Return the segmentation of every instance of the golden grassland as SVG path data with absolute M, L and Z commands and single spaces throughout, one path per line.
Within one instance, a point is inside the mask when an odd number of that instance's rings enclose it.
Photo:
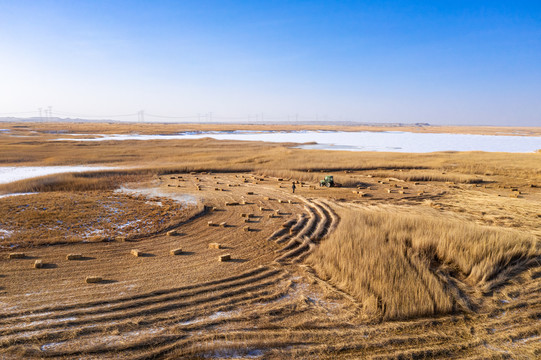
M 541 254 L 541 246 L 534 236 L 527 233 L 483 226 L 447 219 L 429 208 L 414 216 L 396 206 L 377 209 L 352 210 L 344 216 L 338 228 L 327 241 L 323 242 L 308 260 L 320 275 L 357 297 L 368 312 L 379 313 L 384 319 L 396 319 L 449 313 L 457 310 L 472 311 L 476 299 L 470 299 L 477 289 L 485 294 L 508 281 L 516 274 L 528 268 Z M 458 281 L 467 291 L 458 292 L 455 288 Z
M 44 179 L 33 180 L 0 186 L 0 192 L 43 191 L 54 189 L 108 189 L 116 187 L 120 182 L 150 177 L 157 174 L 197 171 L 218 171 L 225 172 L 246 171 L 264 173 L 284 174 L 312 180 L 316 177 L 308 172 L 336 172 L 338 182 L 345 184 L 355 184 L 355 179 L 342 172 L 360 170 L 380 171 L 376 174 L 414 181 L 446 181 L 462 183 L 473 183 L 493 180 L 493 176 L 505 176 L 519 183 L 528 182 L 535 185 L 541 183 L 540 153 L 517 154 L 472 152 L 445 152 L 422 154 L 384 153 L 303 150 L 291 148 L 284 144 L 270 144 L 258 142 L 217 141 L 209 138 L 197 140 L 112 141 L 92 142 L 52 141 L 50 135 L 39 134 L 31 138 L 21 138 L 0 134 L 0 164 L 4 166 L 12 165 L 90 165 L 94 164 L 120 166 L 126 169 L 97 172 L 89 174 L 58 175 Z M 56 124 L 70 127 L 70 131 L 80 133 L 88 126 L 98 127 L 96 124 Z M 39 128 L 46 124 L 37 124 Z M 207 129 L 208 125 L 200 128 Z
M 291 125 L 286 123 L 282 124 L 253 124 L 217 123 L 213 124 L 197 123 L 161 123 L 109 122 L 1 122 L 2 128 L 23 133 L 34 131 L 42 135 L 49 134 L 53 135 L 74 133 L 81 134 L 124 134 L 128 133 L 151 134 L 172 134 L 185 131 L 231 131 L 240 130 L 263 131 L 290 131 L 309 130 L 316 131 L 320 130 L 329 131 L 400 131 L 426 133 L 445 133 L 518 136 L 541 136 L 541 129 L 537 127 L 513 127 L 491 126 L 449 126 L 427 125 L 391 124 L 375 125 L 344 125 L 322 124 L 311 124 Z
M 0 199 L 0 229 L 25 231 L 1 240 L 0 254 L 7 255 L 9 245 L 20 244 L 29 256 L 17 262 L 0 258 L 0 294 L 7 305 L 0 313 L 0 353 L 7 358 L 72 358 L 76 357 L 165 358 L 245 357 L 326 359 L 469 358 L 539 358 L 541 255 L 541 153 L 521 154 L 470 152 L 446 152 L 418 154 L 300 150 L 284 144 L 208 140 L 187 140 L 78 142 L 52 140 L 58 136 L 48 132 L 64 130 L 75 133 L 164 133 L 188 130 L 285 129 L 296 130 L 301 128 L 222 125 L 74 124 L 22 124 L 1 125 L 32 137 L 13 137 L 0 133 L 0 166 L 108 164 L 119 168 L 102 171 L 53 175 L 0 185 L 0 193 L 35 192 L 39 194 Z M 187 209 L 161 197 L 159 207 L 146 198 L 112 191 L 127 183 L 156 184 L 164 190 L 201 197 L 205 208 Z M 317 183 L 326 175 L 333 175 L 340 188 L 320 188 Z M 105 230 L 100 241 L 86 243 L 87 228 Z M 149 225 L 145 228 L 118 228 L 133 218 Z M 95 286 L 83 282 L 84 277 L 103 274 L 104 282 Z M 66 253 L 88 254 L 85 261 L 65 261 Z M 48 267 L 38 271 L 29 265 L 39 257 Z M 118 235 L 132 237 L 136 242 L 108 241 Z M 501 129 L 509 133 L 525 130 L 538 135 L 538 129 Z M 232 254 L 231 262 L 218 262 L 218 255 Z M 183 236 L 167 236 L 165 232 L 172 227 Z M 291 193 L 291 181 L 299 181 L 295 195 Z M 220 242 L 222 249 L 210 249 L 208 243 Z M 460 129 L 456 132 L 474 133 L 483 129 Z M 171 249 L 183 248 L 182 255 L 171 255 Z M 97 222 L 106 215 L 112 224 Z M 414 131 L 436 131 L 430 127 L 418 128 Z M 133 248 L 147 256 L 132 256 Z
M 18 246 L 35 246 L 45 244 L 61 244 L 77 242 L 101 242 L 114 241 L 118 236 L 131 240 L 166 231 L 201 210 L 197 207 L 185 205 L 166 198 L 160 198 L 153 201 L 144 196 L 92 190 L 80 191 L 63 190 L 52 193 L 39 193 L 28 196 L 17 196 L 5 198 L 0 202 L 1 228 L 14 233 L 5 239 L 0 232 L 0 248 L 15 244 Z

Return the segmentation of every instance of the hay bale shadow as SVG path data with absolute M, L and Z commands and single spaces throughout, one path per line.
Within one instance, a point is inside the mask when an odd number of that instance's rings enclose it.
M 119 281 L 117 280 L 108 279 L 104 279 L 100 282 L 96 284 L 109 284 L 116 283 Z
M 151 253 L 141 252 L 139 255 L 139 257 L 155 257 L 156 255 Z
M 83 261 L 93 260 L 97 259 L 95 257 L 85 256 L 80 257 L 82 258 L 70 260 L 71 261 Z
M 249 261 L 246 259 L 237 259 L 233 258 L 227 261 L 228 262 L 239 263 L 243 263 Z
M 58 265 L 54 263 L 43 263 L 42 268 L 43 269 L 53 269 L 58 268 Z
M 182 251 L 183 252 L 177 255 L 178 256 L 189 255 L 193 255 L 196 253 L 192 251 Z

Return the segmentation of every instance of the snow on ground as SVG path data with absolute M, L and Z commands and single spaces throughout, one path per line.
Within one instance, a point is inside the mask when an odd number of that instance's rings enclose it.
M 8 230 L 0 229 L 0 240 L 3 240 L 10 237 L 13 233 L 13 231 Z
M 87 166 L 82 165 L 78 166 L 24 166 L 10 167 L 0 166 L 0 184 L 3 184 L 25 179 L 54 174 L 74 172 L 80 172 L 118 169 L 118 167 L 94 166 Z
M 364 151 L 408 152 L 462 151 L 517 152 L 534 152 L 541 147 L 541 137 L 525 136 L 479 135 L 443 133 L 415 133 L 399 131 L 380 131 L 376 132 L 368 131 L 347 132 L 337 131 L 250 131 L 240 130 L 236 131 L 187 132 L 175 134 L 93 134 L 94 138 L 63 138 L 54 140 L 85 141 L 157 140 L 167 140 L 198 139 L 209 137 L 220 140 L 257 141 L 299 143 L 304 144 L 298 148 L 309 149 Z
M 231 310 L 233 311 L 228 311 L 226 312 L 222 311 L 218 311 L 208 316 L 204 317 L 195 318 L 191 320 L 180 322 L 179 325 L 189 325 L 197 323 L 208 320 L 215 320 L 223 318 L 227 318 L 231 317 L 240 313 L 240 311 L 235 311 Z
M 0 199 L 3 198 L 9 197 L 12 196 L 18 196 L 29 195 L 38 194 L 36 193 L 12 193 L 8 194 L 0 195 Z
M 155 327 L 151 328 L 128 332 L 115 335 L 103 335 L 97 338 L 95 337 L 83 337 L 60 342 L 55 342 L 43 344 L 40 348 L 43 352 L 50 351 L 60 351 L 67 350 L 76 346 L 81 349 L 87 350 L 99 347 L 108 347 L 120 342 L 124 343 L 137 342 L 138 337 L 147 337 L 151 335 L 158 335 L 165 332 L 167 328 L 161 327 Z
M 265 353 L 265 351 L 258 349 L 222 349 L 224 350 L 219 350 L 204 354 L 203 356 L 204 358 L 219 359 L 237 359 L 258 358 L 262 357 Z M 222 340 L 220 343 L 224 343 Z
M 142 188 L 134 189 L 122 187 L 114 192 L 116 192 L 133 195 L 139 195 L 144 196 L 150 199 L 155 198 L 168 198 L 173 200 L 179 203 L 187 205 L 197 205 L 197 200 L 195 196 L 184 194 L 172 193 L 164 191 L 158 188 Z

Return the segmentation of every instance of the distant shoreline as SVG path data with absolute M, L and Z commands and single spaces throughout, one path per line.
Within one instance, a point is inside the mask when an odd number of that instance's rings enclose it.
M 319 123 L 315 124 L 253 123 L 151 123 L 125 122 L 95 121 L 64 121 L 40 122 L 25 120 L 8 121 L 2 120 L 0 128 L 12 131 L 23 131 L 27 129 L 45 134 L 50 133 L 58 134 L 71 132 L 76 129 L 80 133 L 90 133 L 98 131 L 107 134 L 123 134 L 136 132 L 142 134 L 171 134 L 186 131 L 224 131 L 241 130 L 296 131 L 302 130 L 343 131 L 370 131 L 374 132 L 391 131 L 400 131 L 418 133 L 446 133 L 480 135 L 509 136 L 541 136 L 541 127 L 514 127 L 492 126 L 445 126 L 421 124 L 338 124 Z

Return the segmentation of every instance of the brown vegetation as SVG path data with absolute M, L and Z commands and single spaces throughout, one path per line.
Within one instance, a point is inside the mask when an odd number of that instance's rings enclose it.
M 166 198 L 152 199 L 143 196 L 129 195 L 107 191 L 89 191 L 85 192 L 73 191 L 59 191 L 51 194 L 42 193 L 26 196 L 17 196 L 5 198 L 0 202 L 1 225 L 2 229 L 13 231 L 11 235 L 0 240 L 0 246 L 10 244 L 16 244 L 20 246 L 27 244 L 45 244 L 89 241 L 93 242 L 110 241 L 117 238 L 138 238 L 154 233 L 165 231 L 202 210 L 198 207 L 188 206 Z
M 541 136 L 541 130 L 537 127 L 513 127 L 491 126 L 448 126 L 426 125 L 387 124 L 377 125 L 340 125 L 312 124 L 300 125 L 278 124 L 234 124 L 162 123 L 108 122 L 80 122 L 76 123 L 64 122 L 53 123 L 49 122 L 39 122 L 35 123 L 29 122 L 22 123 L 18 122 L 3 122 L 2 127 L 16 133 L 30 135 L 32 130 L 42 135 L 48 135 L 53 138 L 67 136 L 63 134 L 88 134 L 87 137 L 94 137 L 94 134 L 131 134 L 135 133 L 142 134 L 176 134 L 183 131 L 235 131 L 239 130 L 262 131 L 288 131 L 309 130 L 348 131 L 399 131 L 429 133 L 449 133 L 520 136 Z
M 288 148 L 287 144 L 245 143 L 205 139 L 194 141 L 130 141 L 93 144 L 51 141 L 56 135 L 39 133 L 31 139 L 0 136 L 0 161 L 7 165 L 107 164 L 139 168 L 57 176 L 2 186 L 3 192 L 40 190 L 40 195 L 0 198 L 0 296 L 0 357 L 8 359 L 55 358 L 267 358 L 271 359 L 404 358 L 540 358 L 541 268 L 539 261 L 541 178 L 538 154 L 440 153 L 428 154 L 364 153 L 309 151 Z M 188 213 L 166 199 L 151 199 L 109 191 L 128 181 L 148 181 L 165 192 L 195 195 L 202 204 Z M 110 236 L 57 242 L 51 229 L 58 220 L 59 241 L 92 227 L 112 230 Z M 97 220 L 106 216 L 113 225 L 124 225 L 132 217 L 154 225 L 143 229 L 140 221 L 131 231 L 118 231 Z M 317 183 L 326 175 L 333 175 L 343 188 L 318 188 Z M 67 125 L 72 132 L 96 131 L 97 125 Z M 27 256 L 17 260 L 7 259 L 16 244 Z M 110 133 L 125 131 L 129 125 L 99 125 Z M 85 284 L 83 278 L 99 274 L 100 285 Z M 84 253 L 82 261 L 66 261 L 67 253 Z M 31 268 L 36 258 L 43 259 L 43 271 Z M 157 126 L 153 131 L 172 131 L 181 127 Z M 133 131 L 150 131 L 151 127 L 134 125 Z M 291 181 L 303 182 L 292 195 Z M 182 256 L 171 256 L 171 250 L 183 248 Z M 105 212 L 100 203 L 123 213 Z M 231 255 L 230 261 L 219 262 L 219 255 Z M 136 246 L 142 258 L 129 255 Z M 168 236 L 170 229 L 183 236 Z M 223 251 L 209 248 L 213 242 Z M 235 201 L 243 206 L 224 206 Z M 11 231 L 24 229 L 24 236 Z M 55 244 L 36 248 L 37 243 Z M 364 187 L 363 198 L 356 187 Z M 222 228 L 206 226 L 228 224 Z
M 446 219 L 433 211 L 412 215 L 396 208 L 387 208 L 383 210 L 367 209 L 348 212 L 330 239 L 320 245 L 309 260 L 320 275 L 357 297 L 368 311 L 377 312 L 387 319 L 392 319 L 441 314 L 459 310 L 473 310 L 462 304 L 469 304 L 471 300 L 455 297 L 450 284 L 459 281 L 472 288 L 472 293 L 476 288 L 486 293 L 509 280 L 513 275 L 527 268 L 541 255 L 541 248 L 535 237 L 520 232 L 480 226 L 456 220 Z

